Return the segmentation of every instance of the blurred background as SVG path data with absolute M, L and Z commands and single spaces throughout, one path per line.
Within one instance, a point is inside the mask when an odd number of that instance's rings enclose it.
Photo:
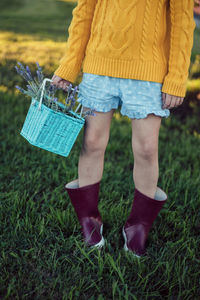
M 51 78 L 65 52 L 68 31 L 76 1 L 56 0 L 0 0 L 0 102 L 1 106 L 0 129 L 1 166 L 0 175 L 0 299 L 7 299 L 136 299 L 172 299 L 199 299 L 199 252 L 200 242 L 199 233 L 200 225 L 198 213 L 200 202 L 200 65 L 200 7 L 194 6 L 194 16 L 196 24 L 186 96 L 182 105 L 171 110 L 171 117 L 162 120 L 160 131 L 159 149 L 160 175 L 158 185 L 165 190 L 170 199 L 161 214 L 163 219 L 158 218 L 151 232 L 149 249 L 151 256 L 150 260 L 137 263 L 131 258 L 126 258 L 122 252 L 123 242 L 120 231 L 132 202 L 133 186 L 132 172 L 133 166 L 133 158 L 131 146 L 131 126 L 130 119 L 121 116 L 119 110 L 115 111 L 111 126 L 110 140 L 106 150 L 104 171 L 100 196 L 100 208 L 104 221 L 104 230 L 109 244 L 102 260 L 100 255 L 89 256 L 82 247 L 79 225 L 71 205 L 63 189 L 65 183 L 77 177 L 77 167 L 83 132 L 81 132 L 68 158 L 62 157 L 30 145 L 20 134 L 31 100 L 27 99 L 16 89 L 14 85 L 24 86 L 24 79 L 17 74 L 14 67 L 18 61 L 29 66 L 33 74 L 36 69 L 36 60 L 42 66 L 45 76 Z M 82 76 L 81 71 L 75 84 L 79 83 Z

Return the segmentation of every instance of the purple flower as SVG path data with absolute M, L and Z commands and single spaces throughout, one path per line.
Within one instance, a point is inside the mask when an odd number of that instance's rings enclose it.
M 70 83 L 67 87 L 67 93 L 68 91 L 67 98 L 70 93 L 72 88 L 72 84 Z
M 73 94 L 71 94 L 69 98 L 68 98 L 66 103 L 70 103 L 69 109 L 73 109 L 71 108 L 75 106 L 75 101 L 76 101 L 74 97 L 73 98 Z
M 26 85 L 29 91 L 33 92 L 34 93 L 33 89 L 32 89 L 31 85 Z
M 15 86 L 20 92 L 25 93 L 27 92 L 22 88 L 17 85 Z
M 40 66 L 38 62 L 36 62 L 36 64 L 38 68 L 39 71 L 42 72 L 42 68 Z
M 67 97 L 65 100 L 66 105 L 67 104 L 69 104 L 69 99 Z
M 74 97 L 77 91 L 78 87 L 78 86 L 75 86 L 73 92 L 72 91 L 73 95 Z
M 27 76 L 29 79 L 29 81 L 33 81 L 32 75 L 29 67 L 27 65 L 26 68 L 26 72 Z
M 49 92 L 51 93 L 53 91 L 53 87 L 52 83 L 49 87 Z
M 17 72 L 17 73 L 21 75 L 21 71 L 16 65 L 15 68 Z
M 18 67 L 16 65 L 15 68 L 18 74 L 20 74 L 20 71 Z
M 22 66 L 24 65 L 19 62 L 16 63 L 19 64 L 20 67 L 25 70 L 24 66 Z
M 37 73 L 37 77 L 39 82 L 42 83 L 43 79 L 43 76 L 42 76 L 40 71 L 38 70 L 35 72 Z
M 73 100 L 74 98 L 73 94 L 71 94 L 69 98 L 69 100 Z
M 29 72 L 28 74 L 27 72 L 23 65 L 22 64 L 18 62 L 19 66 L 20 64 L 21 69 L 19 69 L 16 65 L 15 68 L 16 70 L 18 74 L 20 74 L 27 82 L 28 80 L 28 82 L 33 80 L 30 76 Z
M 82 116 L 86 117 L 88 115 L 96 116 L 97 115 L 93 112 L 96 110 L 93 109 L 89 109 L 91 110 L 88 110 L 82 114 L 84 115 Z
M 95 110 L 91 110 L 91 114 L 92 116 L 96 116 Z
M 28 74 L 32 77 L 32 76 L 29 66 L 26 66 L 26 70 Z
M 36 62 L 36 64 L 38 68 L 38 70 L 36 71 L 39 82 L 42 82 L 44 78 L 44 76 L 42 72 L 42 68 L 40 66 L 38 62 Z
M 21 73 L 21 75 L 25 76 L 23 77 L 29 78 L 30 75 L 29 75 L 27 71 L 23 65 L 24 64 L 22 64 L 19 62 L 17 62 L 19 65 L 21 69 L 19 70 Z M 27 76 L 28 74 L 28 77 Z

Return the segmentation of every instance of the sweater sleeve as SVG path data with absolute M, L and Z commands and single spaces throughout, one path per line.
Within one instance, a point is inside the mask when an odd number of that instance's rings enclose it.
M 83 60 L 85 55 L 85 51 L 90 35 L 90 30 L 94 12 L 97 0 L 79 0 L 77 6 L 73 9 L 72 14 L 72 20 L 68 29 L 69 37 L 68 35 L 67 46 L 65 54 L 61 59 L 59 63 L 60 63 L 58 67 L 55 71 L 54 74 L 62 78 L 71 82 L 75 82 L 76 78 L 80 71 Z
M 170 0 L 170 22 L 171 26 L 170 41 L 170 47 L 168 67 L 168 71 L 164 79 L 162 88 L 162 92 L 170 94 L 181 97 L 185 97 L 186 91 L 187 81 L 189 73 L 190 60 L 191 56 L 191 52 L 193 45 L 193 40 L 194 30 L 196 25 L 193 16 L 194 0 Z

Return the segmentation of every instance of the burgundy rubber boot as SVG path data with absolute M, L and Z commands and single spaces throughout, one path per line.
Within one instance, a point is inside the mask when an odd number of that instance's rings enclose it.
M 105 245 L 105 241 L 102 235 L 103 231 L 103 225 L 102 221 L 101 216 L 98 209 L 98 200 L 100 184 L 100 181 L 90 185 L 84 186 L 79 188 L 78 179 L 72 181 L 65 185 L 65 188 L 67 191 L 72 203 L 79 221 L 84 238 L 85 243 L 89 246 L 94 247 L 101 247 Z
M 165 192 L 161 189 L 158 186 L 154 198 L 151 198 L 145 195 L 135 188 L 134 194 L 134 198 L 131 211 L 129 216 L 122 230 L 123 235 L 125 242 L 124 246 L 124 250 L 128 251 L 132 251 L 134 255 L 138 257 L 146 255 L 146 250 L 145 246 L 147 238 L 148 238 L 148 234 L 152 225 L 160 210 L 167 200 L 167 196 Z

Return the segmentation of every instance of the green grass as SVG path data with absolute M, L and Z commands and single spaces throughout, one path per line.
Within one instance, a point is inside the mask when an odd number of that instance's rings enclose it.
M 99 207 L 104 221 L 104 236 L 107 241 L 106 247 L 101 254 L 94 250 L 84 249 L 79 226 L 72 206 L 66 193 L 63 188 L 64 184 L 77 176 L 77 164 L 83 133 L 81 133 L 68 159 L 50 153 L 30 145 L 19 134 L 29 104 L 19 96 L 6 95 L 1 93 L 1 104 L 4 110 L 1 120 L 1 185 L 1 212 L 0 216 L 1 232 L 1 251 L 0 288 L 1 296 L 10 299 L 96 299 L 102 295 L 102 299 L 135 299 L 157 299 L 198 299 L 199 261 L 199 205 L 200 193 L 199 186 L 200 178 L 199 171 L 200 167 L 199 150 L 200 135 L 195 135 L 190 132 L 189 124 L 178 122 L 172 114 L 171 119 L 163 120 L 160 132 L 159 154 L 160 168 L 159 185 L 165 190 L 169 197 L 165 206 L 157 218 L 149 235 L 148 244 L 149 258 L 143 258 L 140 262 L 123 252 L 123 241 L 121 229 L 130 209 L 134 187 L 132 180 L 132 172 L 133 162 L 131 146 L 131 131 L 130 122 L 125 118 L 117 119 L 118 111 L 112 121 L 110 141 L 106 151 L 104 173 L 101 186 Z M 122 144 L 127 146 L 122 148 Z
M 62 41 L 66 41 L 66 35 L 68 34 L 67 29 L 71 21 L 72 14 L 72 10 L 76 4 L 69 1 L 55 0 L 29 1 L 31 0 L 14 0 L 6 1 L 2 0 L 4 1 L 0 4 L 1 12 L 0 25 L 1 31 L 8 31 L 13 32 L 17 34 L 21 33 L 26 34 L 31 34 L 35 38 L 42 40 L 49 38 L 57 41 L 61 40 Z
M 148 240 L 148 257 L 138 260 L 122 249 L 124 243 L 121 230 L 130 210 L 134 189 L 132 171 L 134 163 L 131 146 L 131 124 L 129 118 L 120 116 L 119 110 L 116 111 L 112 120 L 110 138 L 106 151 L 103 177 L 101 183 L 99 209 L 104 223 L 104 236 L 106 240 L 106 247 L 101 251 L 86 248 L 83 243 L 79 223 L 64 187 L 65 183 L 77 177 L 77 166 L 83 135 L 82 130 L 70 155 L 66 158 L 51 153 L 32 146 L 22 137 L 20 133 L 30 102 L 14 89 L 14 85 L 22 83 L 14 70 L 14 66 L 18 60 L 34 65 L 38 54 L 47 76 L 51 76 L 64 48 L 60 49 L 63 40 L 64 28 L 54 32 L 52 23 L 52 30 L 42 29 L 37 30 L 34 24 L 31 28 L 32 19 L 24 18 L 24 32 L 19 22 L 9 28 L 9 22 L 0 18 L 0 23 L 5 25 L 1 32 L 6 46 L 2 54 L 0 85 L 1 112 L 0 125 L 1 137 L 0 210 L 0 299 L 88 299 L 92 300 L 113 299 L 142 299 L 198 300 L 200 295 L 199 281 L 200 277 L 199 265 L 200 261 L 199 253 L 200 245 L 199 231 L 200 227 L 199 215 L 200 195 L 199 183 L 200 155 L 199 106 L 184 115 L 181 107 L 171 110 L 171 117 L 162 120 L 159 141 L 159 179 L 158 184 L 168 195 L 168 200 L 153 224 Z M 63 25 L 65 12 L 70 17 L 74 4 L 51 0 L 53 7 L 46 13 L 59 16 Z M 41 9 L 38 24 L 46 24 L 42 16 L 47 10 Z M 15 15 L 31 9 L 21 4 Z M 34 1 L 33 7 L 43 6 L 46 1 Z M 33 59 L 31 51 L 35 47 L 41 47 L 41 53 L 34 53 Z M 8 11 L 6 4 L 2 13 L 4 17 Z M 59 7 L 61 5 L 67 9 L 64 13 Z M 46 58 L 47 47 L 50 57 Z M 25 30 L 27 40 L 23 41 Z M 13 6 L 16 1 L 10 1 Z M 69 17 L 66 22 L 70 23 Z

